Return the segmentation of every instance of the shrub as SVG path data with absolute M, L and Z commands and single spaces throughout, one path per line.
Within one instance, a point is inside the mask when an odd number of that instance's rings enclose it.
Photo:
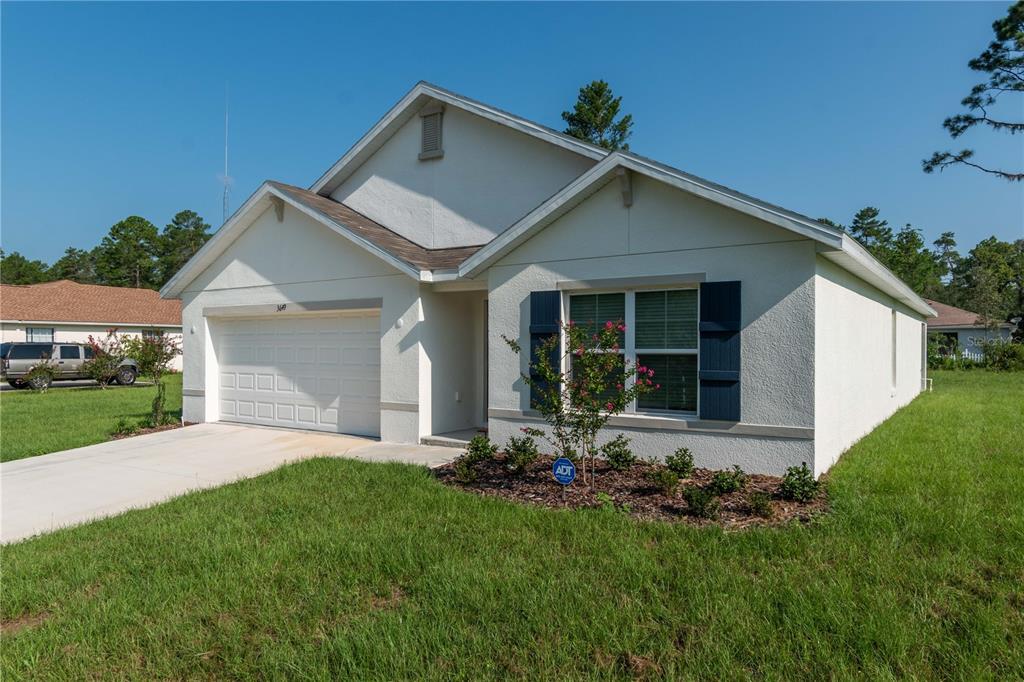
M 628 504 L 617 504 L 612 496 L 604 492 L 597 492 L 595 497 L 600 504 L 600 510 L 608 512 L 614 512 L 628 514 L 631 512 L 631 506 Z
M 121 364 L 125 357 L 125 353 L 122 347 L 122 339 L 118 337 L 116 328 L 107 331 L 107 337 L 98 339 L 90 335 L 88 339 L 88 345 L 92 351 L 94 357 L 82 364 L 82 372 L 99 383 L 101 388 L 105 388 L 114 379 L 118 372 Z
M 141 429 L 137 423 L 128 421 L 125 417 L 121 417 L 110 434 L 113 436 L 130 436 L 135 434 Z
M 636 457 L 629 447 L 630 439 L 620 433 L 615 439 L 607 443 L 601 447 L 601 451 L 611 468 L 617 471 L 622 471 L 627 469 L 636 462 Z
M 45 359 L 30 368 L 24 376 L 25 383 L 33 389 L 42 392 L 46 391 L 49 387 L 53 380 L 59 376 L 60 372 L 58 365 L 50 359 Z
M 465 454 L 454 461 L 453 467 L 456 480 L 463 484 L 471 483 L 477 480 L 478 474 L 474 463 L 470 462 Z
M 740 491 L 745 487 L 747 480 L 747 476 L 738 465 L 734 465 L 733 470 L 719 471 L 715 472 L 709 486 L 709 490 L 716 495 L 721 495 Z
M 668 469 L 660 468 L 647 473 L 648 480 L 664 495 L 670 497 L 674 495 L 680 478 L 672 471 Z
M 773 515 L 773 510 L 770 503 L 770 495 L 764 492 L 753 492 L 747 498 L 747 504 L 752 514 L 762 518 L 771 518 Z
M 139 373 L 152 378 L 157 390 L 151 409 L 150 422 L 157 425 L 165 423 L 164 411 L 166 391 L 163 376 L 169 371 L 171 363 L 177 355 L 181 353 L 179 342 L 171 336 L 165 334 L 153 337 L 122 337 L 121 347 L 127 356 L 135 360 Z
M 780 489 L 780 493 L 784 499 L 801 502 L 808 502 L 815 496 L 819 484 L 805 463 L 802 463 L 800 467 L 789 467 L 784 474 Z
M 534 463 L 539 455 L 538 449 L 535 440 L 530 436 L 516 437 L 512 435 L 509 439 L 505 447 L 506 461 L 506 465 L 508 469 L 517 475 L 524 475 L 530 465 Z
M 680 447 L 673 454 L 669 455 L 665 458 L 665 463 L 668 469 L 676 473 L 679 477 L 684 479 L 689 478 L 693 475 L 694 467 L 694 462 L 692 454 L 688 448 Z
M 477 465 L 488 459 L 492 459 L 499 448 L 494 444 L 484 434 L 478 434 L 471 439 L 464 454 L 456 459 L 453 465 L 456 479 L 463 483 L 470 483 L 478 479 Z
M 684 489 L 683 496 L 687 503 L 692 514 L 700 518 L 711 519 L 717 519 L 720 511 L 720 501 L 713 492 L 693 486 Z
M 983 358 L 982 362 L 986 368 L 1001 371 L 1024 371 L 1024 344 L 1009 342 L 1003 340 L 993 339 L 981 344 Z

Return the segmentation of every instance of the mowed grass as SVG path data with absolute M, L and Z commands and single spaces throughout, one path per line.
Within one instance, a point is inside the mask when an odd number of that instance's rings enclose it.
M 97 443 L 108 439 L 111 431 L 122 417 L 137 422 L 148 415 L 157 389 L 153 386 L 134 385 L 130 387 L 112 386 L 108 388 L 64 386 L 58 381 L 47 391 L 42 393 L 26 390 L 0 392 L 0 461 L 9 461 Z M 182 378 L 180 373 L 166 376 L 167 390 L 167 411 L 180 418 Z
M 810 525 L 737 532 L 637 522 L 610 512 L 564 512 L 525 507 L 444 488 L 424 469 L 323 458 L 285 467 L 268 475 L 4 548 L 0 612 L 7 626 L 1 651 L 3 679 L 168 678 L 372 679 L 603 678 L 805 679 L 892 678 L 1012 679 L 1024 677 L 1024 394 L 1020 375 L 976 373 L 936 375 L 934 392 L 920 397 L 843 456 L 830 477 L 833 512 Z

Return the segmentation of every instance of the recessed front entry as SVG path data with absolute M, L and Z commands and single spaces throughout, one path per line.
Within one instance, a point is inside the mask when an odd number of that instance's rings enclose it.
M 372 436 L 380 436 L 380 330 L 379 311 L 353 311 L 339 314 L 306 316 L 286 315 L 267 317 L 217 320 L 215 343 L 219 374 L 220 420 Z

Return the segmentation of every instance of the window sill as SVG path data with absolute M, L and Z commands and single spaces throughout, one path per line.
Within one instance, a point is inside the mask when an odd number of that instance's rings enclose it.
M 418 159 L 422 161 L 425 160 L 438 159 L 443 158 L 444 154 L 444 150 L 436 150 L 434 151 L 422 152 L 418 155 Z

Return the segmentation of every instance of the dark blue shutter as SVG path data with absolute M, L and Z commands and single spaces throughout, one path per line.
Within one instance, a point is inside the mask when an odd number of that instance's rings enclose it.
M 740 421 L 740 348 L 741 286 L 739 281 L 703 283 L 700 289 L 700 360 L 699 375 L 700 419 Z
M 532 365 L 536 352 L 542 344 L 552 336 L 559 334 L 560 312 L 560 291 L 539 291 L 530 293 L 529 347 L 531 367 L 531 380 L 540 381 L 540 377 L 533 372 Z M 558 367 L 561 354 L 560 343 L 552 352 L 550 359 L 553 367 Z M 532 409 L 539 397 L 535 389 L 531 387 L 530 406 Z

